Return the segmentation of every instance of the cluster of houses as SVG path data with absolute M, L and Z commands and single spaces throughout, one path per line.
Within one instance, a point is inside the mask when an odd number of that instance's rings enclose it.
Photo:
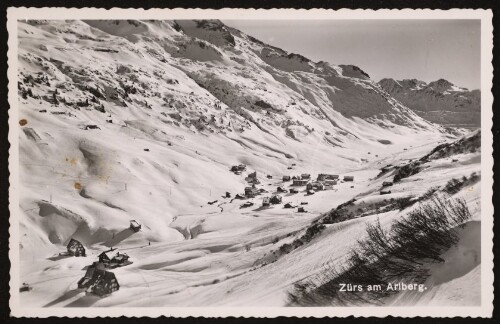
M 307 191 L 312 191 L 329 190 L 333 189 L 333 186 L 337 184 L 340 178 L 340 175 L 326 174 L 319 174 L 315 181 L 311 181 L 311 174 L 301 174 L 303 175 L 293 177 L 286 175 L 282 178 L 283 182 L 292 181 L 292 186 L 306 186 Z M 344 176 L 343 179 L 344 182 L 353 182 L 355 177 L 351 176 Z
M 85 274 L 78 282 L 78 289 L 86 289 L 86 293 L 102 297 L 110 294 L 118 290 L 120 286 L 114 273 L 107 270 L 128 265 L 133 263 L 129 260 L 129 256 L 125 253 L 121 253 L 117 251 L 113 256 L 112 253 L 115 249 L 111 248 L 112 249 L 102 252 L 98 257 L 98 261 L 92 263 L 87 269 Z
M 319 173 L 316 180 L 312 180 L 311 174 L 305 173 L 298 176 L 282 175 L 282 182 L 288 182 L 292 181 L 291 187 L 288 191 L 283 185 L 277 187 L 277 193 L 297 193 L 299 192 L 295 187 L 306 186 L 307 195 L 310 195 L 317 191 L 330 190 L 341 181 L 340 175 Z M 244 190 L 244 195 L 238 194 L 234 197 L 240 199 L 249 198 L 253 198 L 263 193 L 268 192 L 264 189 L 260 189 L 255 185 L 260 184 L 256 170 L 246 176 L 245 179 L 249 185 Z M 282 196 L 275 194 L 269 197 L 263 197 L 262 206 L 265 207 L 275 204 L 282 204 Z M 231 171 L 236 173 L 245 170 L 247 166 L 243 165 L 238 165 L 232 166 Z M 354 176 L 344 176 L 342 180 L 344 182 L 354 182 Z M 284 208 L 294 208 L 289 203 L 285 204 Z M 302 206 L 298 212 L 306 212 Z M 272 175 L 267 175 L 267 179 L 272 179 Z M 245 204 L 241 207 L 247 207 L 251 204 Z M 231 195 L 226 194 L 226 198 Z
M 87 269 L 85 274 L 78 282 L 78 289 L 86 289 L 86 293 L 102 297 L 110 294 L 113 292 L 118 290 L 120 286 L 114 273 L 107 270 L 125 266 L 131 264 L 130 257 L 125 253 L 116 252 L 113 256 L 113 252 L 117 249 L 110 248 L 112 249 L 102 252 L 98 257 L 98 261 L 92 263 Z M 67 251 L 59 254 L 62 255 L 80 257 L 86 257 L 86 251 L 84 245 L 79 241 L 73 238 L 71 238 L 67 246 Z M 132 220 L 129 227 L 132 231 L 137 232 L 141 230 L 141 226 L 137 221 Z
M 114 249 L 102 252 L 98 257 L 98 260 L 88 267 L 86 273 L 78 282 L 78 289 L 86 289 L 86 294 L 96 295 L 102 297 L 110 294 L 120 288 L 115 274 L 106 270 L 127 265 L 132 263 L 129 259 L 129 255 L 118 252 L 113 256 L 110 254 Z M 67 246 L 67 251 L 59 255 L 65 255 L 79 257 L 85 257 L 86 255 L 85 248 L 81 242 L 73 238 L 71 238 Z

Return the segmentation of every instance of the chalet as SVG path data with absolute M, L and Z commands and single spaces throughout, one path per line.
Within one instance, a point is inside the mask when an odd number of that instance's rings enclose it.
M 70 255 L 78 257 L 82 256 L 86 256 L 85 249 L 81 242 L 72 238 L 71 238 L 67 246 L 67 253 Z
M 99 276 L 102 276 L 106 272 L 104 263 L 98 262 L 94 262 L 93 264 L 88 267 L 84 276 L 78 282 L 78 288 L 83 289 L 89 288 L 96 280 Z
M 100 263 L 105 264 L 110 262 L 111 260 L 110 254 L 113 250 L 112 248 L 111 250 L 102 252 L 102 253 L 98 255 L 98 259 Z
M 273 204 L 280 204 L 282 201 L 282 197 L 279 195 L 273 195 L 270 199 L 270 203 Z
M 387 181 L 386 181 L 382 183 L 382 186 L 385 187 L 392 186 L 393 184 L 393 182 Z
M 324 186 L 324 190 L 331 190 L 333 189 L 336 184 L 337 186 L 337 180 L 326 180 L 324 181 L 323 182 Z
M 380 193 L 380 195 L 384 195 L 391 194 L 391 191 L 389 190 L 381 190 Z
M 291 177 L 289 176 L 283 176 L 282 179 L 283 182 L 286 182 L 291 180 Z
M 309 174 L 301 174 L 301 179 L 310 179 L 311 177 L 311 175 Z
M 287 193 L 288 191 L 284 188 L 282 186 L 278 186 L 277 188 L 277 192 L 283 193 Z
M 349 182 L 355 181 L 354 180 L 354 176 L 344 176 L 343 180 Z
M 255 170 L 253 173 L 248 174 L 247 178 L 250 178 L 257 179 L 257 174 Z
M 255 170 L 253 173 L 248 174 L 246 178 L 245 177 L 245 181 L 250 182 L 248 183 L 259 184 L 260 182 L 257 178 L 257 174 Z
M 303 186 L 308 185 L 306 184 L 310 181 L 306 180 L 298 179 L 297 180 L 293 180 L 293 181 L 292 185 L 295 186 Z
M 264 197 L 262 202 L 262 206 L 269 206 L 270 204 L 270 198 L 268 197 Z
M 87 293 L 90 294 L 96 295 L 100 297 L 106 296 L 110 294 L 115 291 L 119 290 L 119 286 L 118 282 L 114 273 L 105 270 L 104 274 L 98 276 L 93 284 L 87 289 Z
M 136 221 L 135 220 L 131 220 L 130 222 L 130 226 L 129 227 L 132 231 L 136 232 L 140 231 L 142 226 Z
M 335 180 L 339 179 L 339 175 L 327 174 L 318 174 L 317 181 L 334 180 Z
M 124 253 L 117 252 L 115 256 L 111 259 L 109 266 L 109 268 L 113 268 L 120 267 L 133 263 L 128 259 L 130 258 L 128 254 Z
M 272 179 L 272 175 L 268 175 L 266 176 L 268 179 Z
M 312 190 L 307 190 L 307 195 L 313 195 L 315 192 Z
M 290 208 L 294 208 L 294 206 L 290 203 L 286 203 L 284 206 L 284 208 L 288 208 L 289 209 Z
M 236 194 L 235 197 L 235 199 L 245 199 L 245 196 L 238 194 Z
M 317 191 L 324 190 L 325 188 L 324 184 L 320 182 L 312 182 L 307 184 L 306 188 L 309 192 L 309 190 L 313 190 Z
M 132 263 L 133 262 L 129 261 L 129 257 L 127 254 L 118 252 L 113 256 L 111 256 L 111 252 L 114 250 L 112 248 L 111 250 L 105 251 L 101 253 L 98 257 L 100 263 L 104 264 L 106 268 L 110 268 L 112 269 L 118 267 L 124 266 Z
M 85 125 L 84 130 L 95 129 L 101 129 L 96 125 Z
M 304 207 L 298 207 L 298 208 L 297 212 L 301 213 L 305 213 L 306 212 Z
M 239 172 L 244 171 L 246 170 L 246 166 L 245 164 L 241 164 L 239 165 L 235 165 L 231 167 L 231 171 L 234 172 Z
M 295 176 L 292 176 L 291 180 L 297 180 L 299 179 Z
M 231 198 L 231 193 L 230 192 L 226 192 L 225 197 L 227 198 Z
M 294 188 L 291 188 L 289 192 L 292 193 L 296 194 L 297 192 L 298 194 L 298 190 Z
M 254 197 L 259 194 L 259 190 L 254 186 L 250 187 L 245 187 L 245 196 L 248 197 Z

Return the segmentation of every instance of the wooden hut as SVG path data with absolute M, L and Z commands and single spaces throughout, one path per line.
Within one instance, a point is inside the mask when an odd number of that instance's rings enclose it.
M 347 182 L 351 182 L 354 181 L 354 176 L 344 176 L 343 180 Z
M 131 220 L 130 222 L 130 226 L 129 228 L 135 232 L 141 231 L 140 230 L 142 226 L 136 221 L 135 220 Z

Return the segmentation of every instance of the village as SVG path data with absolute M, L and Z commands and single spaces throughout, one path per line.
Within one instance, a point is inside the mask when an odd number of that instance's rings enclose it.
M 333 190 L 339 182 L 354 182 L 354 176 L 346 175 L 341 179 L 339 174 L 329 174 L 319 173 L 314 181 L 310 173 L 303 173 L 299 175 L 283 175 L 273 183 L 267 183 L 268 187 L 277 184 L 276 189 L 269 189 L 259 188 L 258 185 L 262 185 L 261 180 L 258 179 L 257 170 L 248 174 L 244 180 L 249 184 L 244 189 L 244 193 L 240 194 L 236 194 L 235 199 L 246 199 L 250 200 L 240 206 L 240 208 L 252 207 L 255 203 L 250 199 L 262 196 L 261 208 L 268 208 L 273 205 L 279 205 L 283 204 L 283 208 L 290 209 L 296 208 L 298 213 L 308 212 L 304 206 L 309 203 L 301 200 L 300 205 L 295 205 L 291 202 L 284 202 L 283 199 L 302 193 L 306 196 L 314 195 L 316 191 Z M 246 165 L 240 164 L 231 167 L 230 171 L 240 176 L 246 169 Z M 273 175 L 268 174 L 265 178 L 270 181 L 274 179 Z M 297 165 L 293 164 L 286 169 L 291 170 Z M 227 191 L 226 198 L 230 198 L 231 194 Z M 272 195 L 264 195 L 269 193 Z
M 304 173 L 297 175 L 289 175 L 275 176 L 268 174 L 260 180 L 256 171 L 248 173 L 243 180 L 248 184 L 241 193 L 237 193 L 233 196 L 229 191 L 222 197 L 226 199 L 232 198 L 230 202 L 236 200 L 246 200 L 239 206 L 239 210 L 259 204 L 254 211 L 262 211 L 280 206 L 284 209 L 295 210 L 291 213 L 308 213 L 307 206 L 309 202 L 305 199 L 299 199 L 299 197 L 307 198 L 321 191 L 337 190 L 336 187 L 341 183 L 354 183 L 354 176 L 350 175 L 341 176 L 337 174 L 319 173 L 314 181 L 312 174 Z M 108 248 L 103 251 L 97 252 L 97 259 L 83 268 L 84 273 L 77 283 L 77 291 L 84 291 L 87 296 L 105 297 L 120 289 L 118 277 L 111 270 L 129 265 L 133 263 L 128 254 L 120 251 L 115 246 L 141 230 L 142 226 L 136 220 L 131 220 L 129 227 L 118 233 L 113 235 L 111 239 L 103 244 Z M 70 238 L 66 246 L 66 250 L 48 259 L 56 261 L 71 257 L 84 258 L 89 257 L 86 246 L 75 238 Z M 248 170 L 246 164 L 231 166 L 230 171 L 239 176 Z M 20 288 L 20 292 L 29 292 L 34 288 L 28 284 L 24 282 Z M 297 164 L 292 164 L 287 170 L 292 170 Z M 212 205 L 218 201 L 207 202 Z M 96 254 L 95 247 L 91 247 L 94 253 Z M 254 199 L 260 198 L 259 203 Z M 294 197 L 297 202 L 292 202 Z M 267 189 L 263 188 L 267 184 Z M 355 187 L 351 184 L 350 188 Z

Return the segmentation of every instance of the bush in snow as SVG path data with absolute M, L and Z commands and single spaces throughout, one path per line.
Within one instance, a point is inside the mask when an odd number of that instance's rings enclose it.
M 421 170 L 420 163 L 418 162 L 413 162 L 406 165 L 405 165 L 397 170 L 394 177 L 393 182 L 399 182 L 401 179 L 409 177 L 420 172 Z
M 464 176 L 460 179 L 458 179 L 454 178 L 448 181 L 448 182 L 443 189 L 443 191 L 444 191 L 451 195 L 457 193 L 463 188 L 470 185 L 474 184 L 480 180 L 480 175 L 476 174 L 478 173 L 473 172 L 469 177 Z
M 407 216 L 395 221 L 387 231 L 382 228 L 379 221 L 366 227 L 367 238 L 359 241 L 348 255 L 343 266 L 339 267 L 330 264 L 320 275 L 295 284 L 288 296 L 290 306 L 317 306 L 369 304 L 383 304 L 384 298 L 398 291 L 386 289 L 389 284 L 402 281 L 416 283 L 423 283 L 429 275 L 428 264 L 442 262 L 441 254 L 450 248 L 458 242 L 457 227 L 470 219 L 471 214 L 464 200 L 450 199 L 435 196 L 430 202 L 410 212 Z M 366 288 L 361 291 L 340 292 L 342 284 L 361 285 Z M 383 289 L 370 291 L 366 289 L 367 285 L 380 285 Z

